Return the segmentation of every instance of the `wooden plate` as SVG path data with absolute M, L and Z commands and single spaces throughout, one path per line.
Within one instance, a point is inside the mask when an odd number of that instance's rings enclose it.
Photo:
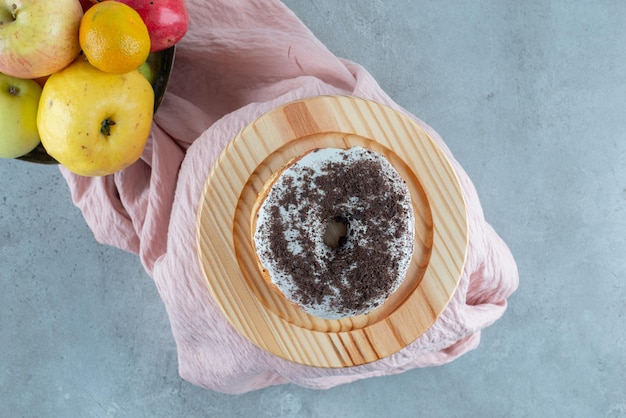
M 388 107 L 358 98 L 339 96 L 319 96 L 290 103 L 267 113 L 242 130 L 224 150 L 206 182 L 198 213 L 198 254 L 210 292 L 234 327 L 256 345 L 278 356 L 301 364 L 320 367 L 345 367 L 365 364 L 391 355 L 415 340 L 430 327 L 445 308 L 457 287 L 464 265 L 468 238 L 466 208 L 458 178 L 442 150 L 421 127 L 405 116 Z M 411 194 L 415 218 L 415 247 L 410 267 L 403 285 L 380 307 L 369 314 L 336 320 L 321 319 L 304 313 L 281 296 L 263 279 L 252 242 L 252 218 L 257 198 L 271 176 L 293 158 L 316 148 L 331 147 L 348 148 L 353 146 L 364 146 L 384 155 L 406 181 Z

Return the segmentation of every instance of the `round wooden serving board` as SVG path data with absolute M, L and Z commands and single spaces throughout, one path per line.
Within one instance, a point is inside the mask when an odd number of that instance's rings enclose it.
M 319 96 L 290 103 L 268 112 L 242 130 L 224 150 L 206 182 L 198 214 L 198 253 L 210 292 L 234 327 L 256 345 L 278 356 L 304 365 L 339 368 L 364 364 L 389 356 L 414 341 L 431 326 L 445 308 L 457 287 L 464 265 L 468 239 L 466 209 L 458 179 L 443 151 L 422 128 L 407 117 L 388 107 L 367 100 L 342 96 Z M 385 156 L 405 180 L 410 191 L 415 215 L 415 247 L 407 277 L 401 287 L 380 307 L 369 314 L 336 320 L 322 319 L 308 315 L 286 300 L 264 279 L 254 249 L 252 228 L 258 197 L 274 174 L 292 159 L 314 149 L 327 147 L 348 148 L 354 146 L 367 147 Z

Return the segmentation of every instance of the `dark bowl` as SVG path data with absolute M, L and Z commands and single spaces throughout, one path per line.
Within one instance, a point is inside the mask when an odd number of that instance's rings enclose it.
M 162 51 L 151 53 L 148 60 L 152 69 L 157 75 L 152 83 L 155 96 L 154 107 L 155 114 L 164 97 L 173 67 L 176 46 L 171 47 Z M 16 158 L 19 160 L 35 163 L 44 164 L 59 164 L 56 160 L 48 154 L 40 142 L 34 149 L 27 154 Z

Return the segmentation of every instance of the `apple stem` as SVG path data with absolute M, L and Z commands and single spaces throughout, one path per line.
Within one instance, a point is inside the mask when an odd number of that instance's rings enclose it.
M 14 20 L 16 20 L 17 16 L 17 6 L 14 2 L 11 6 L 11 14 Z
M 104 120 L 103 120 L 101 124 L 101 128 L 100 132 L 104 135 L 106 136 L 110 136 L 111 132 L 111 126 L 115 125 L 116 123 L 112 120 L 108 118 Z

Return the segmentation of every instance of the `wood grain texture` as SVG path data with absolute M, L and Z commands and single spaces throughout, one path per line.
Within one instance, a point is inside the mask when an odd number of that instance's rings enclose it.
M 458 284 L 465 260 L 468 239 L 466 208 L 458 178 L 440 147 L 412 120 L 388 107 L 358 98 L 339 96 L 319 96 L 290 103 L 267 113 L 242 130 L 224 150 L 206 182 L 198 213 L 198 255 L 210 292 L 235 328 L 256 345 L 280 357 L 302 364 L 320 367 L 345 367 L 364 364 L 389 356 L 415 340 L 428 329 L 446 307 Z M 264 278 L 255 253 L 252 238 L 258 199 L 274 175 L 290 160 L 317 148 L 331 147 L 348 148 L 355 146 L 367 147 L 385 156 L 407 182 L 415 214 L 415 247 L 407 277 L 401 287 L 380 307 L 369 314 L 336 320 L 322 319 L 308 315 L 289 302 Z

